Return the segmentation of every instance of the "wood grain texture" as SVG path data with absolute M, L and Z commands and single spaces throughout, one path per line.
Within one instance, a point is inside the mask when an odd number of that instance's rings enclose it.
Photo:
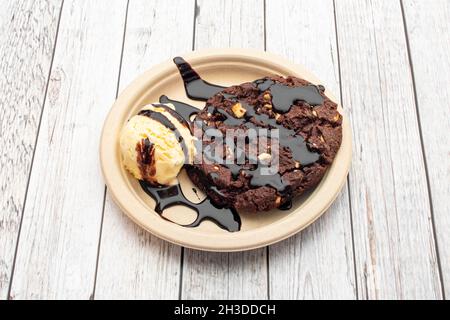
M 72 1 L 66 0 L 63 7 L 57 45 L 48 90 L 48 95 L 44 108 L 23 219 L 11 292 L 11 299 L 31 298 L 89 299 L 93 290 L 104 190 L 98 162 L 98 145 L 102 124 L 107 112 L 115 97 L 127 1 Z
M 267 282 L 266 249 L 262 249 L 239 253 L 216 253 L 202 252 L 189 249 L 185 249 L 183 270 L 182 299 L 267 299 Z M 195 48 L 214 47 L 242 47 L 264 49 L 264 9 L 262 1 L 256 0 L 225 1 L 197 0 L 197 6 Z
M 181 247 L 168 243 L 153 236 L 136 225 L 124 215 L 114 203 L 108 193 L 106 200 L 95 296 L 96 299 L 110 298 L 115 299 L 177 299 L 179 294 Z M 129 4 L 120 85 L 121 90 L 132 81 L 138 75 L 154 65 L 173 56 L 191 50 L 192 46 L 194 13 L 195 6 L 194 1 L 179 0 L 171 1 L 160 0 L 156 1 L 132 0 Z
M 195 299 L 199 300 L 204 299 L 267 299 L 267 283 L 266 250 L 262 249 L 236 253 L 209 253 L 197 250 L 185 249 L 182 291 L 182 299 Z
M 350 179 L 358 289 L 361 298 L 376 299 L 429 299 L 442 298 L 431 219 L 426 178 L 414 100 L 414 95 L 400 5 L 399 1 L 353 1 L 336 1 L 337 30 L 341 71 L 342 101 L 351 118 L 354 142 L 354 151 Z
M 195 24 L 196 33 L 195 42 L 195 49 L 206 48 L 234 47 L 264 49 L 264 1 L 256 0 L 197 0 L 197 14 Z
M 0 143 L 1 147 L 0 164 L 0 299 L 6 299 L 13 266 L 13 262 L 17 239 L 34 147 L 50 69 L 61 5 L 61 1 L 10 1 L 2 2 L 2 8 L 0 12 Z
M 270 297 L 274 299 L 356 299 L 356 293 L 352 241 L 352 235 L 347 186 L 344 186 L 343 190 L 333 205 L 319 220 L 299 234 L 269 248 Z M 267 50 L 284 56 L 295 62 L 303 65 L 319 77 L 325 86 L 339 98 L 339 75 L 334 17 L 333 0 L 327 0 L 318 1 L 312 0 L 294 0 L 284 1 L 282 7 L 276 0 L 267 0 L 266 17 Z M 316 24 L 321 21 L 320 27 Z
M 337 298 L 360 299 L 442 298 L 442 285 L 448 297 L 450 293 L 450 220 L 448 214 L 450 207 L 450 140 L 444 135 L 449 131 L 448 110 L 450 74 L 450 3 L 446 0 L 390 0 L 300 1 L 250 0 L 129 0 L 127 27 L 125 27 L 127 0 L 106 1 L 48 0 L 4 0 L 0 13 L 0 189 L 0 299 L 6 298 L 11 284 L 11 299 L 75 298 L 80 299 L 94 298 L 179 298 L 192 299 Z M 151 236 L 124 216 L 105 192 L 98 163 L 98 142 L 102 124 L 115 98 L 119 73 L 121 89 L 142 72 L 163 60 L 191 49 L 194 34 L 195 48 L 216 47 L 247 47 L 263 49 L 280 54 L 312 70 L 335 95 L 339 97 L 341 76 L 343 105 L 352 122 L 354 153 L 349 185 L 351 202 L 346 187 L 324 217 L 300 234 L 269 248 L 269 258 L 264 249 L 240 253 L 208 253 L 186 249 L 181 261 L 181 248 Z M 14 256 L 23 212 L 23 218 L 15 264 Z M 351 215 L 353 219 L 355 253 L 352 250 Z M 58 37 L 57 30 L 62 6 L 62 17 Z M 403 7 L 407 34 L 406 39 L 401 3 Z M 438 255 L 443 278 L 439 277 Z M 123 57 L 121 48 L 126 30 Z
M 450 82 L 450 2 L 445 0 L 425 1 L 408 0 L 403 2 L 411 56 L 414 73 L 417 98 L 424 148 L 428 171 L 434 218 L 444 285 L 447 299 L 450 295 L 450 193 L 450 141 L 447 136 L 450 131 L 449 109 L 450 93 L 448 86 Z

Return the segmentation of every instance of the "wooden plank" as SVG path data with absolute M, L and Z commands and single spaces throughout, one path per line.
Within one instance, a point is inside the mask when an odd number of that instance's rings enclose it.
M 427 164 L 436 233 L 446 297 L 450 297 L 450 232 L 450 218 L 448 214 L 450 210 L 450 141 L 447 136 L 450 131 L 450 123 L 448 115 L 449 110 L 450 92 L 448 85 L 450 81 L 450 2 L 445 0 L 431 1 L 423 1 L 409 0 L 403 2 L 411 56 L 413 66 L 416 90 L 425 155 Z
M 324 216 L 307 229 L 299 234 L 269 248 L 270 297 L 274 299 L 356 299 L 356 293 L 352 241 L 352 235 L 347 186 L 346 185 L 337 200 Z M 305 66 L 319 77 L 325 86 L 339 98 L 339 76 L 333 2 L 332 0 L 306 0 L 298 1 L 294 0 L 284 1 L 282 7 L 276 0 L 268 0 L 266 10 L 266 18 L 267 50 L 280 54 Z
M 351 118 L 354 143 L 354 153 L 350 179 L 358 289 L 361 298 L 377 299 L 428 299 L 441 298 L 441 292 L 432 227 L 425 171 L 414 99 L 413 85 L 410 71 L 400 3 L 396 1 L 352 1 L 336 1 L 337 30 L 341 71 L 342 101 Z
M 36 139 L 51 63 L 61 5 L 61 1 L 11 1 L 2 2 L 0 13 L 0 142 L 2 150 L 0 159 L 0 299 L 6 299 L 13 266 L 14 256 L 27 185 Z
M 182 299 L 267 299 L 267 283 L 266 250 L 262 249 L 246 252 L 229 254 L 225 253 L 211 253 L 185 249 L 182 284 Z M 197 7 L 196 30 L 195 45 L 196 49 L 206 47 L 246 47 L 264 49 L 264 10 L 262 1 L 255 0 L 225 1 L 197 0 Z
M 137 226 L 121 212 L 108 195 L 106 200 L 102 235 L 95 298 L 130 299 L 177 299 L 179 294 L 180 265 L 181 247 L 170 244 L 151 235 Z M 195 5 L 194 1 L 179 0 L 175 1 L 167 1 L 163 0 L 153 1 L 142 0 L 138 1 L 132 0 L 129 5 L 120 85 L 122 89 L 138 75 L 155 64 L 181 53 L 191 50 L 192 46 L 194 13 Z
M 104 194 L 104 188 L 98 163 L 98 145 L 102 124 L 107 112 L 115 97 L 127 1 L 87 1 L 65 0 L 63 8 L 56 51 L 34 159 L 18 248 L 11 293 L 11 299 L 33 299 L 88 299 L 92 293 L 94 282 L 100 226 Z
M 242 299 L 247 300 L 267 298 L 267 279 L 266 250 L 264 248 L 247 252 L 227 253 L 216 253 L 185 249 L 184 256 L 184 264 L 182 290 L 182 299 Z
M 197 12 L 195 24 L 195 48 L 239 47 L 246 48 L 264 49 L 264 5 L 262 1 L 256 0 L 234 0 L 230 1 L 222 0 L 197 0 Z

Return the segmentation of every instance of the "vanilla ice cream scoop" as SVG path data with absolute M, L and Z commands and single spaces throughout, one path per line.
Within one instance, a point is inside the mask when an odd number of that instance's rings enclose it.
M 177 183 L 177 176 L 185 163 L 193 163 L 195 149 L 194 144 L 194 138 L 191 134 L 188 123 L 176 112 L 174 106 L 169 103 L 167 104 L 151 104 L 143 107 L 138 114 L 130 118 L 122 130 L 120 138 L 120 147 L 124 166 L 135 178 L 146 181 L 155 185 L 171 185 Z

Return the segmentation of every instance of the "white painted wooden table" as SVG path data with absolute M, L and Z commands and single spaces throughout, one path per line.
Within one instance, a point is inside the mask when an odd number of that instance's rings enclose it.
M 306 299 L 344 298 L 349 299 L 444 299 L 450 293 L 450 0 L 232 0 L 228 1 L 210 0 L 2 0 L 0 14 L 0 299 L 51 298 L 97 299 L 114 298 L 226 299 Z M 296 236 L 270 247 L 243 253 L 205 253 L 175 246 L 151 236 L 128 220 L 113 203 L 104 185 L 99 168 L 98 143 L 103 121 L 118 92 L 139 74 L 158 62 L 193 49 L 230 46 L 255 48 L 281 54 L 309 68 L 338 96 L 351 120 L 354 146 L 353 162 L 347 185 L 331 209 L 316 223 Z

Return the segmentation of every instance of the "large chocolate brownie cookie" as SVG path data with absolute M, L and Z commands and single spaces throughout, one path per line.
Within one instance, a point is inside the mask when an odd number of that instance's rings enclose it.
M 232 206 L 238 210 L 255 211 L 263 211 L 278 207 L 283 208 L 289 207 L 292 199 L 317 185 L 332 162 L 340 146 L 342 138 L 342 116 L 338 113 L 336 104 L 323 94 L 324 88 L 295 77 L 274 76 L 249 83 L 228 87 L 208 100 L 205 107 L 197 116 L 194 122 L 197 127 L 202 123 L 202 130 L 213 128 L 225 133 L 227 129 L 242 129 L 245 133 L 250 129 L 270 128 L 279 130 L 279 137 L 268 135 L 269 143 L 273 139 L 279 142 L 279 152 L 259 154 L 256 165 L 246 157 L 243 164 L 223 164 L 206 156 L 204 152 L 198 155 L 203 161 L 188 167 L 187 172 L 194 184 L 203 190 L 216 204 Z M 273 157 L 278 157 L 278 172 L 268 176 L 261 174 L 261 167 L 267 166 L 267 161 L 273 161 Z M 235 155 L 243 150 L 236 149 L 226 150 L 222 153 L 224 158 Z M 202 143 L 203 149 L 215 143 L 214 139 L 204 139 Z M 245 151 L 248 152 L 253 138 L 246 137 L 245 142 Z

